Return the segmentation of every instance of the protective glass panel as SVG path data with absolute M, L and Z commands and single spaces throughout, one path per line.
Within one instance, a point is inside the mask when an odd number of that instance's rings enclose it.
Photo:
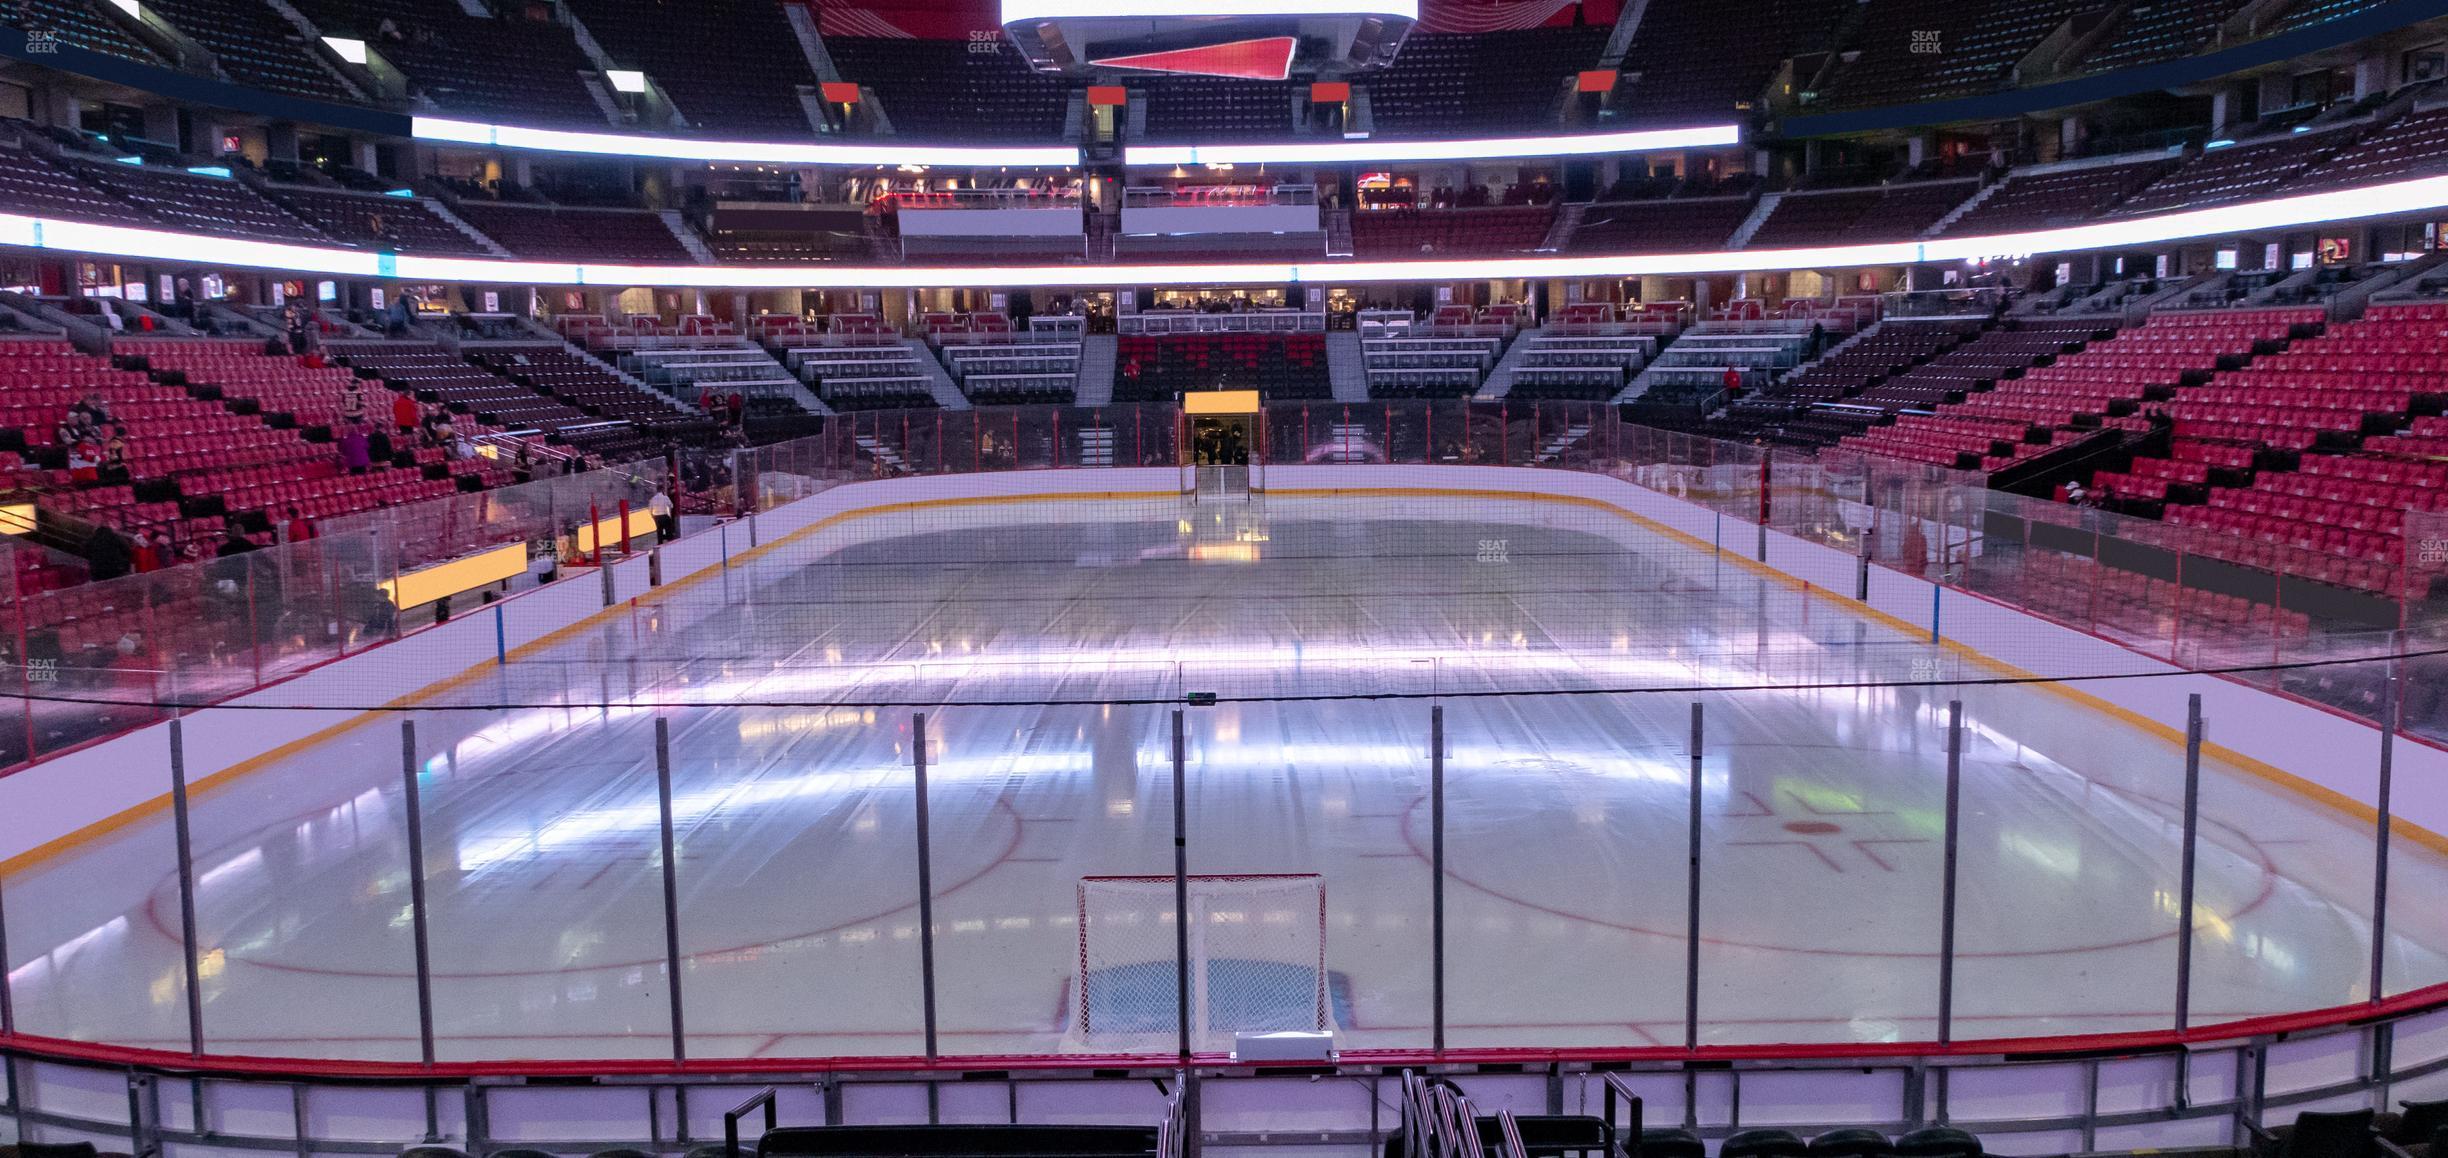
M 653 674 L 616 657 L 620 633 L 606 629 L 559 647 L 560 697 L 573 706 L 431 714 L 423 798 L 437 1052 L 444 1061 L 496 1057 L 667 1057 L 671 1053 L 652 710 L 634 705 L 653 692 Z M 530 687 L 542 688 L 549 674 L 542 658 L 531 664 Z
M 75 827 L 92 835 L 42 845 L 15 860 L 0 885 L 5 890 L 9 976 L 17 1030 L 34 1035 L 181 1050 L 191 1045 L 186 1005 L 176 846 L 169 797 L 167 738 L 144 764 L 121 769 L 129 812 L 103 810 Z M 115 829 L 87 829 L 87 823 L 120 819 Z
M 915 788 L 907 716 L 855 707 L 696 708 L 672 717 L 673 808 L 688 1054 L 694 1057 L 811 1057 L 902 1055 L 922 1053 Z M 945 865 L 963 880 L 963 865 Z
M 396 1061 L 421 1059 L 414 950 L 405 772 L 411 761 L 401 725 L 414 722 L 419 738 L 413 757 L 421 784 L 431 775 L 424 761 L 444 749 L 454 719 L 385 714 L 328 713 L 310 722 L 321 725 L 312 753 L 253 762 L 212 779 L 193 801 L 192 838 L 196 865 L 199 968 L 207 1001 L 205 1035 L 207 1052 Z
M 1954 1018 L 1955 1040 L 2160 1030 L 2174 1025 L 2182 796 L 2182 750 L 2157 729 L 2109 715 L 2075 685 L 2034 684 L 1938 687 L 1932 695 L 1964 702 Z M 2094 979 L 2092 984 L 2062 984 L 2068 975 Z
M 1447 746 L 1445 819 L 1448 1043 L 1456 1047 L 1612 1047 L 1682 1043 L 1690 786 L 1685 701 L 1664 696 L 1532 695 L 1445 701 Z M 1534 545 L 1515 541 L 1512 550 L 1527 553 Z
M 1190 776 L 1188 869 L 1200 879 L 1191 896 L 1192 1013 L 1203 1040 L 1213 1048 L 1230 1049 L 1236 1032 L 1332 1031 L 1338 1049 L 1422 1048 L 1431 1044 L 1433 973 L 1428 836 L 1428 710 L 1422 702 L 1321 700 L 1285 703 L 1227 703 L 1186 714 Z M 1193 661 L 1183 677 L 1200 687 L 1215 683 Z
M 1747 625 L 1724 631 L 1698 656 L 1715 681 L 1754 688 L 1704 699 L 1704 777 L 1723 776 L 1704 808 L 1699 1021 L 1703 1043 L 1923 1041 L 1935 1036 L 1942 895 L 1944 760 L 1934 693 L 1921 683 L 1946 678 L 1951 666 L 1925 639 L 1865 619 L 1836 601 L 1747 568 L 1720 588 L 1752 616 Z
M 1090 878 L 1172 876 L 1172 782 L 1167 714 L 1151 706 L 1015 706 L 952 708 L 929 714 L 930 792 L 938 1003 L 943 1054 L 974 1057 L 1057 1053 L 1172 1054 L 1175 1017 L 1169 995 L 1151 996 L 1148 987 L 1173 976 L 1172 896 L 1135 895 L 1095 929 L 1092 945 L 1080 925 L 1083 883 Z M 1008 667 L 983 657 L 961 686 L 981 693 L 1025 687 L 1027 666 Z M 1090 977 L 1084 964 L 1092 951 L 1114 971 Z M 1081 671 L 1079 687 L 1094 687 L 1099 677 Z

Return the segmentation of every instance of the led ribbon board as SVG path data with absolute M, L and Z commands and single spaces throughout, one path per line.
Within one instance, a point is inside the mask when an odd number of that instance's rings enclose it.
M 2448 208 L 2448 175 L 2348 189 L 2040 231 L 1824 247 L 1677 253 L 1351 262 L 1075 266 L 879 267 L 824 265 L 767 267 L 599 265 L 475 258 L 426 257 L 277 243 L 0 214 L 0 246 L 166 261 L 183 266 L 224 266 L 425 282 L 697 288 L 894 288 L 1303 283 L 1334 285 L 1378 282 L 1547 278 L 1580 279 L 1886 266 L 2139 247 L 2190 239 L 2257 234 Z
M 1673 129 L 1624 131 L 1618 133 L 1434 140 L 1375 140 L 1156 146 L 1129 146 L 1124 153 L 1128 166 L 1162 166 L 1238 164 L 1283 164 L 1457 160 L 1526 157 L 1603 155 L 1732 145 L 1740 142 L 1740 126 L 1724 124 Z
M 1066 146 L 976 147 L 881 143 L 831 144 L 699 139 L 534 128 L 419 116 L 411 119 L 411 136 L 420 140 L 538 151 L 667 160 L 787 164 L 895 167 L 905 165 L 976 167 L 1077 167 L 1081 160 L 1078 148 Z

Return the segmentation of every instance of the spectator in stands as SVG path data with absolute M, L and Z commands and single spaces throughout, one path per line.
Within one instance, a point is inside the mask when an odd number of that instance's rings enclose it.
M 115 425 L 110 428 L 106 439 L 102 444 L 98 475 L 101 481 L 107 484 L 120 485 L 128 483 L 131 479 L 129 451 L 122 428 Z
M 648 509 L 657 527 L 658 543 L 667 543 L 676 538 L 676 524 L 672 500 L 659 486 L 648 500 Z
M 214 561 L 205 567 L 208 596 L 224 605 L 220 613 L 230 617 L 231 622 L 252 623 L 253 642 L 259 645 L 277 637 L 282 605 L 280 577 L 276 568 L 259 567 L 238 558 L 259 550 L 261 546 L 248 538 L 240 526 L 232 522 L 214 553 Z
M 169 564 L 175 558 L 166 536 L 158 527 L 139 533 L 133 553 L 133 564 L 135 572 L 142 573 L 156 571 Z
M 197 304 L 192 284 L 188 278 L 177 278 L 173 304 L 174 314 L 193 323 L 197 318 Z
M 533 467 L 529 445 L 523 440 L 518 443 L 511 468 L 513 484 L 523 484 L 533 480 Z
M 357 380 L 353 379 L 343 388 L 341 399 L 341 416 L 344 422 L 358 426 L 366 421 L 367 413 L 366 409 L 367 403 L 364 390 Z
M 312 525 L 302 514 L 299 508 L 294 505 L 288 508 L 286 521 L 283 534 L 283 542 L 292 544 L 305 542 L 315 537 Z
M 2079 507 L 2087 505 L 2090 495 L 2087 489 L 2081 481 L 2077 479 L 2068 483 L 2065 488 L 2065 501 L 2070 505 Z
M 100 478 L 101 447 L 98 432 L 85 430 L 68 449 L 67 464 L 72 482 L 79 484 L 90 484 L 98 482 Z
M 78 401 L 71 409 L 71 416 L 80 416 L 81 424 L 89 427 L 98 428 L 112 421 L 106 402 L 100 394 L 89 392 Z
M 420 416 L 420 407 L 411 395 L 404 393 L 394 395 L 391 407 L 393 425 L 398 432 L 403 434 L 412 433 L 416 429 Z
M 114 657 L 109 664 L 111 668 L 123 671 L 143 673 L 154 672 L 156 660 L 140 632 L 131 627 L 124 632 L 114 644 Z M 131 681 L 126 686 L 133 690 L 149 689 L 152 685 L 150 677 Z
M 477 458 L 477 448 L 471 439 L 464 434 L 460 434 L 453 439 L 449 446 L 448 451 L 451 458 L 461 461 L 468 461 Z
M 1739 367 L 1727 366 L 1723 377 L 1725 390 L 1730 398 L 1739 396 L 1743 383 L 1743 376 Z
M 351 475 L 363 475 L 371 466 L 369 441 L 365 427 L 361 422 L 350 425 L 337 439 L 340 467 Z
M 395 442 L 390 432 L 377 425 L 369 429 L 367 435 L 368 453 L 370 462 L 387 464 L 391 462 L 396 452 Z
M 742 393 L 735 391 L 728 396 L 727 406 L 730 424 L 735 427 L 743 426 L 745 403 L 745 399 Z
M 289 346 L 289 353 L 302 356 L 312 348 L 312 312 L 302 302 L 292 302 L 283 310 Z
M 101 581 L 116 578 L 130 573 L 134 560 L 129 544 L 117 531 L 107 526 L 97 524 L 83 545 L 83 552 L 92 581 Z

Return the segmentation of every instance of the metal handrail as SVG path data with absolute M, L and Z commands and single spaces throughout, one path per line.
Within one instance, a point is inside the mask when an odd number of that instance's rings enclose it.
M 1522 1139 L 1514 1112 L 1509 1107 L 1499 1111 L 1500 1134 L 1503 1151 L 1503 1158 L 1529 1158 Z
M 740 1158 L 739 1121 L 752 1111 L 762 1107 L 765 1132 L 770 1133 L 778 1127 L 777 1090 L 773 1087 L 767 1087 L 724 1114 L 724 1144 L 728 1158 Z
M 1603 1073 L 1602 1118 L 1608 1138 L 1610 1156 L 1614 1153 L 1614 1143 L 1617 1138 L 1624 1139 L 1622 1154 L 1627 1158 L 1637 1158 L 1644 1127 L 1644 1100 L 1619 1073 Z M 1629 1125 L 1623 1132 L 1617 1133 L 1616 1113 L 1619 1100 L 1629 1106 Z

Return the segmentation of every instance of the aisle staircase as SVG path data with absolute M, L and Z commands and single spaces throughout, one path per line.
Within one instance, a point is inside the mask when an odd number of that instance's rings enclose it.
M 1531 339 L 1537 331 L 1523 331 L 1512 338 L 1498 360 L 1485 377 L 1475 396 L 1482 399 L 1503 398 L 1513 386 L 1514 373 L 1527 358 L 1535 344 Z
M 1318 449 L 1318 456 L 1315 461 L 1321 463 L 1357 463 L 1369 461 L 1369 446 L 1371 441 L 1367 428 L 1360 424 L 1339 422 L 1328 425 L 1325 440 Z
M 1658 362 L 1658 358 L 1652 358 L 1649 364 L 1642 367 L 1611 401 L 1616 404 L 1627 403 L 1639 398 L 1648 391 L 1653 381 L 1653 373 Z M 1659 350 L 1660 356 L 1672 345 L 1673 335 L 1661 339 Z
M 1076 465 L 1083 467 L 1110 467 L 1116 464 L 1115 429 L 1109 425 L 1085 425 L 1075 429 L 1078 446 Z
M 1326 342 L 1330 383 L 1333 399 L 1339 402 L 1366 402 L 1369 396 L 1365 362 L 1361 340 L 1357 331 L 1336 330 L 1328 333 Z
M 706 265 L 715 264 L 716 258 L 701 236 L 689 227 L 680 211 L 667 209 L 658 212 L 658 216 L 677 241 L 696 263 Z
M 857 449 L 876 461 L 883 463 L 891 474 L 910 473 L 909 465 L 896 446 L 871 433 L 858 433 L 852 438 Z
M 1543 435 L 1534 462 L 1550 462 L 1560 459 L 1564 451 L 1590 435 L 1592 428 L 1588 422 L 1575 422 L 1564 429 Z
M 1983 186 L 1969 198 L 1949 211 L 1922 233 L 1923 237 L 1937 237 L 1947 228 L 1979 206 L 2006 184 L 2004 180 L 1996 180 Z
M 1082 337 L 1080 358 L 1075 389 L 1075 401 L 1078 406 L 1101 407 L 1112 403 L 1118 340 L 1113 334 L 1090 334 Z
M 1785 193 L 1771 193 L 1761 198 L 1752 211 L 1738 227 L 1728 243 L 1727 249 L 1743 249 L 1779 206 L 1786 195 Z
M 503 246 L 459 216 L 438 197 L 416 197 L 416 201 L 446 221 L 488 255 L 500 258 L 513 258 L 513 254 Z
M 913 358 L 927 380 L 929 392 L 939 407 L 948 410 L 971 409 L 972 405 L 935 352 L 923 342 L 913 340 L 908 343 L 913 349 Z
M 1538 252 L 1563 252 L 1568 246 L 1571 238 L 1577 230 L 1589 206 L 1584 203 L 1566 203 L 1560 209 L 1538 248 Z
M 1888 324 L 1883 318 L 1858 329 L 1843 339 L 1820 350 L 1816 356 L 1803 361 L 1776 377 L 1768 392 L 1789 383 L 1822 362 L 1845 351 L 1882 330 Z

